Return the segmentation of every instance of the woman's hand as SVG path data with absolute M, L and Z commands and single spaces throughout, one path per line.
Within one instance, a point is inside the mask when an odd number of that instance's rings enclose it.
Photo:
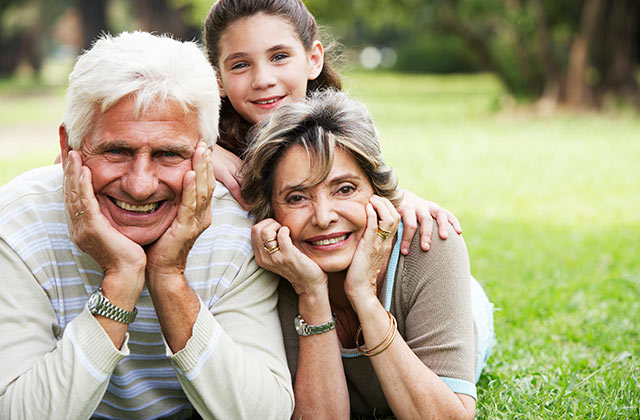
M 214 172 L 215 178 L 224 184 L 243 209 L 248 210 L 248 204 L 242 195 L 241 190 L 242 180 L 239 174 L 239 169 L 242 164 L 242 160 L 234 154 L 216 144 L 213 149 Z
M 288 227 L 283 226 L 273 219 L 269 218 L 254 225 L 252 229 L 252 243 L 256 260 L 258 265 L 287 279 L 292 285 L 297 294 L 301 296 L 306 294 L 327 293 L 327 287 L 328 280 L 327 276 L 317 264 L 295 247 L 291 239 Z
M 391 202 L 385 198 L 373 194 L 366 206 L 367 218 L 367 226 L 357 248 L 345 279 L 345 292 L 356 312 L 358 312 L 357 305 L 363 299 L 374 297 L 377 301 L 377 277 L 387 262 L 393 245 L 393 239 L 399 226 L 400 216 Z M 385 238 L 385 232 L 389 233 Z M 382 232 L 378 233 L 380 228 Z
M 463 233 L 460 224 L 454 214 L 438 205 L 437 203 L 423 199 L 408 190 L 403 190 L 404 196 L 401 204 L 397 207 L 397 211 L 401 214 L 404 228 L 401 246 L 401 252 L 404 256 L 408 254 L 412 238 L 416 232 L 419 222 L 421 237 L 421 247 L 424 251 L 428 251 L 431 243 L 432 227 L 432 220 L 435 219 L 438 225 L 439 235 L 441 239 L 447 239 L 448 235 L 447 231 L 450 223 L 458 234 Z

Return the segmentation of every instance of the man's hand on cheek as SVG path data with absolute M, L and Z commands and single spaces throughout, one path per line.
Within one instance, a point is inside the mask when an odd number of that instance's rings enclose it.
M 204 230 L 210 226 L 212 218 L 211 213 L 211 201 L 216 182 L 214 177 L 211 156 L 211 151 L 203 141 L 196 146 L 192 159 L 192 170 L 185 173 L 183 180 L 183 187 L 181 200 L 176 217 L 162 236 L 153 244 L 147 248 L 147 255 L 148 261 L 147 268 L 148 280 L 153 282 L 156 277 L 165 275 L 172 276 L 184 274 L 188 254 L 196 240 Z
M 89 168 L 83 165 L 81 154 L 76 151 L 70 151 L 68 155 L 66 165 L 64 169 L 64 188 L 65 200 L 71 222 L 70 228 L 74 241 L 79 248 L 93 257 L 103 269 L 105 274 L 127 274 L 132 279 L 137 278 L 139 282 L 132 282 L 131 286 L 142 289 L 144 279 L 143 275 L 146 262 L 146 256 L 141 246 L 132 241 L 116 230 L 102 213 L 93 189 L 91 172 Z

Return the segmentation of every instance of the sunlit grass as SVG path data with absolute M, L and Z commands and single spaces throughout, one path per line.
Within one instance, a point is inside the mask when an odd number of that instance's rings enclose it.
M 495 314 L 498 344 L 479 385 L 478 417 L 491 419 L 640 418 L 640 163 L 640 118 L 634 113 L 538 116 L 524 110 L 499 111 L 501 104 L 508 103 L 498 82 L 489 75 L 463 76 L 431 76 L 357 73 L 347 76 L 348 91 L 368 105 L 378 126 L 388 162 L 396 168 L 401 185 L 452 210 L 462 222 L 473 271 L 499 310 Z M 0 184 L 31 167 L 50 163 L 57 152 L 57 126 L 62 114 L 62 92 L 12 95 L 10 89 L 0 83 L 0 129 L 35 123 L 52 136 L 39 147 L 20 147 L 2 138 L 5 151 L 0 158 Z

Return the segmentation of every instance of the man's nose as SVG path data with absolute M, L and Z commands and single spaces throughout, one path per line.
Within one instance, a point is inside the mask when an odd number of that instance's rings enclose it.
M 321 197 L 316 199 L 314 205 L 314 214 L 313 221 L 318 227 L 323 228 L 328 228 L 338 219 L 338 215 L 335 208 L 334 201 L 329 198 Z
M 277 81 L 275 76 L 269 66 L 264 64 L 256 64 L 254 67 L 252 86 L 253 89 L 265 89 L 272 86 L 276 84 Z
M 149 157 L 145 155 L 135 157 L 128 172 L 125 176 L 124 190 L 133 199 L 139 201 L 144 201 L 154 194 L 158 187 L 158 181 L 153 163 Z

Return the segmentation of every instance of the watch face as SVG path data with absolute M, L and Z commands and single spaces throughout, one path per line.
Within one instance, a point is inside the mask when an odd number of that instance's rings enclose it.
M 96 292 L 89 297 L 88 303 L 88 307 L 90 311 L 93 311 L 99 309 L 100 295 Z
M 303 322 L 301 318 L 300 317 L 296 317 L 294 320 L 294 323 L 295 329 L 299 336 L 300 335 L 304 335 L 305 333 Z

